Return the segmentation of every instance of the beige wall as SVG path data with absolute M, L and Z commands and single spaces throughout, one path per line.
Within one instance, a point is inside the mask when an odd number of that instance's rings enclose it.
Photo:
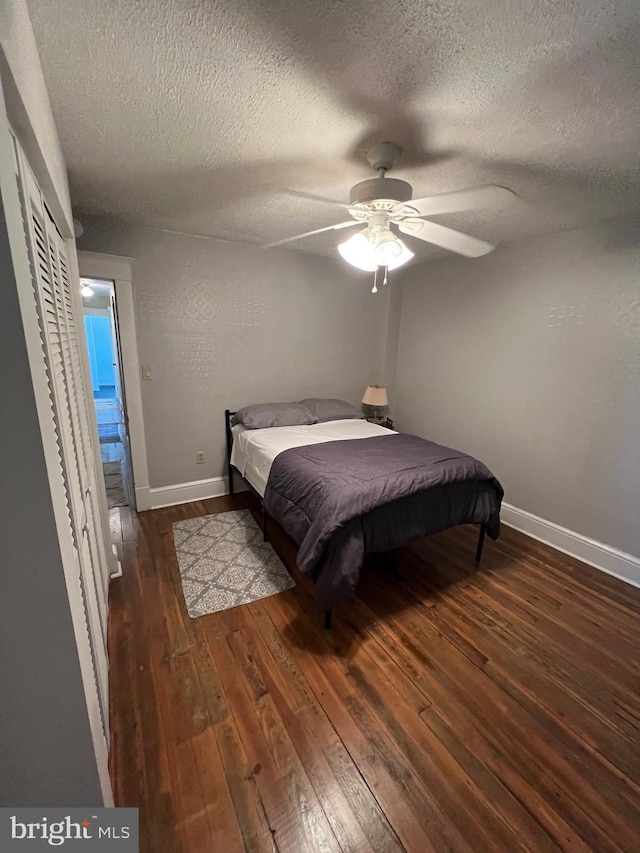
M 506 502 L 594 539 L 640 557 L 640 252 L 637 219 L 623 219 L 601 226 L 513 244 L 478 260 L 450 259 L 410 269 L 405 278 L 396 391 L 398 421 L 403 429 L 464 449 L 484 460 L 504 484 Z
M 282 250 L 270 250 L 99 220 L 85 219 L 85 236 L 78 242 L 81 249 L 132 256 L 136 324 L 140 364 L 152 367 L 154 380 L 142 383 L 144 417 L 151 488 L 220 476 L 224 471 L 224 408 L 238 408 L 249 403 L 298 399 L 309 396 L 338 396 L 358 404 L 366 385 L 386 379 L 388 290 L 372 295 L 368 275 L 349 270 L 341 261 Z M 196 451 L 205 450 L 207 463 L 196 464 Z

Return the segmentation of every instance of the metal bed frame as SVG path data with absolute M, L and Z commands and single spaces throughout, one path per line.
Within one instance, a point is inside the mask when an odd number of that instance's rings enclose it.
M 268 542 L 268 515 L 264 506 L 264 499 L 259 493 L 231 462 L 231 455 L 233 440 L 233 435 L 231 429 L 231 421 L 236 411 L 225 409 L 225 429 L 227 464 L 227 470 L 230 496 L 234 496 L 233 474 L 235 470 L 252 493 L 257 497 L 260 502 L 261 507 L 263 540 Z M 480 527 L 475 558 L 475 562 L 479 563 L 481 559 L 486 531 L 486 524 L 482 523 Z M 324 617 L 324 626 L 326 630 L 331 630 L 332 610 L 326 610 Z M 389 568 L 397 579 L 402 580 L 400 572 L 391 564 Z

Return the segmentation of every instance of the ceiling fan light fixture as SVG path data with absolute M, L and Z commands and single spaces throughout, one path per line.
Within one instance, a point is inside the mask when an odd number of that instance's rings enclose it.
M 375 251 L 374 247 L 365 234 L 366 230 L 358 232 L 342 243 L 338 245 L 338 250 L 343 259 L 353 266 L 361 270 L 369 272 L 373 272 L 377 269 L 378 264 L 374 256 Z
M 405 264 L 414 258 L 414 254 L 406 245 L 402 240 L 398 239 L 397 238 L 396 243 L 400 248 L 400 254 L 394 259 L 390 260 L 386 265 L 388 270 L 391 271 Z
M 353 266 L 361 270 L 374 273 L 378 267 L 385 267 L 390 271 L 402 266 L 413 258 L 414 254 L 403 241 L 397 238 L 390 229 L 386 229 L 387 233 L 381 235 L 385 238 L 380 241 L 380 233 L 374 237 L 371 227 L 353 235 L 338 246 L 338 250 L 343 259 Z
M 382 230 L 376 235 L 374 245 L 374 258 L 379 266 L 388 266 L 399 258 L 402 253 L 402 247 L 399 241 L 390 229 L 387 228 Z

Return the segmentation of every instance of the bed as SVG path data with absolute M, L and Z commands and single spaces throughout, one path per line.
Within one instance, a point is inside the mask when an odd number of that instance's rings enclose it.
M 231 422 L 235 412 L 225 411 L 229 489 L 233 495 L 233 475 L 235 470 L 261 500 L 265 540 L 268 518 L 274 518 L 299 546 L 297 561 L 299 569 L 312 581 L 317 604 L 325 611 L 325 626 L 330 627 L 332 609 L 352 595 L 366 554 L 386 552 L 414 540 L 464 523 L 480 525 L 476 561 L 481 557 L 485 533 L 495 540 L 499 536 L 502 487 L 485 465 L 472 456 L 415 436 L 401 434 L 361 419 L 332 420 L 328 422 L 252 429 Z

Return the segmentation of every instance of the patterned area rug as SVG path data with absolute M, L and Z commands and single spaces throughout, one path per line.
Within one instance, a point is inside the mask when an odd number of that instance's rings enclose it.
M 234 607 L 267 597 L 292 587 L 295 583 L 282 564 L 270 544 L 263 541 L 262 532 L 248 510 L 239 510 L 179 521 L 172 525 L 184 596 L 189 615 L 193 618 Z

